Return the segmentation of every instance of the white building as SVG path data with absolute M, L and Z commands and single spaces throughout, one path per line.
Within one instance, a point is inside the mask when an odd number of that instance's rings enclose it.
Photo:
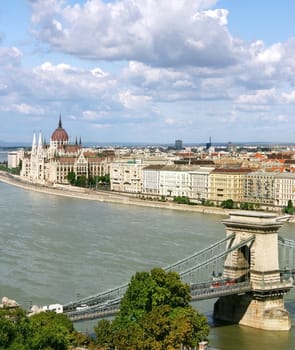
M 144 166 L 140 161 L 130 160 L 126 162 L 115 162 L 111 163 L 110 168 L 110 176 L 111 190 L 120 192 L 137 193 L 141 193 L 142 189 L 142 170 Z
M 275 205 L 281 207 L 287 206 L 289 200 L 291 200 L 294 206 L 295 204 L 295 173 L 279 173 L 275 175 L 275 178 L 274 183 L 275 181 L 274 201 Z
M 8 168 L 10 168 L 10 169 L 19 167 L 20 163 L 21 158 L 22 159 L 24 152 L 24 150 L 23 149 L 19 149 L 21 150 L 13 151 L 9 152 L 8 155 Z
M 195 199 L 199 201 L 206 200 L 208 199 L 209 191 L 209 178 L 210 174 L 214 169 L 214 167 L 203 167 L 198 170 L 190 172 L 190 185 L 189 189 L 190 189 L 188 197 L 192 199 Z
M 183 196 L 198 200 L 207 199 L 208 191 L 209 174 L 215 168 L 205 167 L 203 168 L 198 165 L 182 165 L 172 164 L 170 165 L 151 165 L 143 168 L 143 180 L 142 193 L 148 195 L 168 196 L 173 197 Z

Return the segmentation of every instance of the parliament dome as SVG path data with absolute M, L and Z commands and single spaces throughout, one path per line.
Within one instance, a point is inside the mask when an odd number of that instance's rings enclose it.
M 58 126 L 53 133 L 51 137 L 51 141 L 59 143 L 59 144 L 68 143 L 69 137 L 67 133 L 63 127 L 62 126 L 61 117 L 60 115 Z

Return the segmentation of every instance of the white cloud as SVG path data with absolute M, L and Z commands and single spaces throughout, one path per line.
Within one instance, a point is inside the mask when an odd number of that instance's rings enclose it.
M 150 103 L 152 99 L 151 98 L 150 96 L 138 95 L 133 94 L 130 90 L 126 90 L 128 91 L 123 91 L 119 93 L 119 99 L 122 104 L 125 108 L 132 109 L 143 109 L 144 107 L 145 106 Z
M 209 10 L 201 12 L 198 12 L 194 17 L 195 20 L 205 19 L 208 17 L 218 21 L 219 24 L 223 26 L 227 25 L 228 21 L 227 19 L 229 12 L 225 9 L 218 9 L 214 10 Z
M 247 94 L 241 95 L 237 98 L 236 102 L 238 103 L 245 104 L 253 104 L 257 105 L 262 104 L 271 104 L 277 101 L 278 97 L 275 87 L 271 89 L 267 90 L 259 90 L 254 94 Z
M 101 0 L 90 0 L 81 5 L 77 4 L 73 6 L 62 6 L 63 2 L 51 0 L 49 7 L 47 2 L 39 0 L 32 2 L 33 16 L 33 27 L 36 37 L 50 45 L 52 49 L 90 59 L 123 60 L 135 60 L 161 66 L 165 65 L 176 66 L 180 65 L 211 66 L 227 66 L 236 60 L 232 39 L 226 28 L 228 11 L 223 9 L 203 11 L 217 2 L 209 0 L 149 0 L 123 0 L 112 3 L 105 3 Z
M 20 103 L 22 104 L 12 104 L 9 106 L 4 106 L 0 107 L 1 110 L 7 112 L 16 112 L 22 114 L 29 115 L 33 114 L 34 115 L 44 114 L 44 110 L 41 108 L 36 107 L 25 103 Z
M 295 103 L 295 90 L 292 91 L 288 93 L 282 93 L 282 97 L 285 102 L 288 103 Z
M 10 66 L 19 65 L 23 56 L 22 52 L 17 48 L 15 47 L 8 48 L 4 47 L 0 47 L 0 62 L 1 66 Z
M 279 44 L 272 45 L 271 47 L 264 49 L 260 50 L 262 51 L 257 54 L 257 59 L 259 62 L 266 63 L 275 63 L 280 62 L 284 54 L 284 48 L 282 44 L 278 43 Z

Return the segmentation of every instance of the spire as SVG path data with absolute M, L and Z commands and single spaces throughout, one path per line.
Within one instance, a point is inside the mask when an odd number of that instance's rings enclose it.
M 41 147 L 42 145 L 42 135 L 40 130 L 39 134 L 38 145 L 38 147 Z
M 79 145 L 83 144 L 81 142 L 81 137 L 80 135 L 79 144 Z
M 77 135 L 76 138 L 75 145 L 78 145 Z
M 42 135 L 40 130 L 39 134 L 38 145 L 37 152 L 40 153 L 41 153 L 43 147 L 42 140 Z
M 32 154 L 36 149 L 36 135 L 34 130 L 32 145 Z
M 58 128 L 62 128 L 61 114 L 60 113 L 59 119 Z

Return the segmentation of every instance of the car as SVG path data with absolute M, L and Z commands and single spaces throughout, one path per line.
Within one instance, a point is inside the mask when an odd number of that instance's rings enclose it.
M 76 310 L 79 311 L 84 310 L 89 308 L 90 307 L 86 304 L 81 304 L 81 305 L 76 307 Z

